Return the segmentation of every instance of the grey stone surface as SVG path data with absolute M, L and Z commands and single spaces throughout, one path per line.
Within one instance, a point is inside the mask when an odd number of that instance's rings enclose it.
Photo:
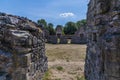
M 61 26 L 57 26 L 56 29 L 56 35 L 59 39 L 62 35 L 62 27 Z
M 71 43 L 74 44 L 86 44 L 87 42 L 87 41 L 86 37 L 82 37 L 82 38 L 78 36 L 73 36 L 71 40 Z
M 29 19 L 17 16 L 9 15 L 4 13 L 0 13 L 0 80 L 41 80 L 43 75 L 47 69 L 47 58 L 45 55 L 45 42 L 42 31 L 38 25 L 30 20 Z
M 120 0 L 90 0 L 90 2 L 88 6 L 87 20 L 88 28 L 87 30 L 88 34 L 88 39 L 86 59 L 85 68 L 85 76 L 86 80 L 120 80 Z
M 58 43 L 63 44 L 67 44 L 68 42 L 67 38 L 65 36 L 61 36 L 60 38 L 60 42 Z
M 48 43 L 57 44 L 58 42 L 58 37 L 55 35 L 51 35 L 50 37 L 49 35 L 48 42 Z

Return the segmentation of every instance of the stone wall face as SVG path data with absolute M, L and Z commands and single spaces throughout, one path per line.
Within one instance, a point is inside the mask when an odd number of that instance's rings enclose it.
M 42 32 L 38 25 L 33 22 L 32 21 L 25 18 L 16 16 L 8 15 L 4 13 L 0 13 L 0 80 L 41 80 L 42 77 L 44 73 L 47 69 L 47 58 L 45 55 L 45 40 L 44 40 Z
M 85 68 L 85 74 L 86 80 L 120 80 L 120 0 L 90 0 L 90 2 L 88 6 L 87 22 L 88 26 L 88 43 L 86 59 Z
M 50 37 L 49 35 L 48 42 L 48 43 L 57 44 L 58 42 L 58 37 L 55 35 L 51 35 Z
M 58 26 L 56 28 L 56 35 L 59 39 L 62 35 L 62 27 Z
M 68 41 L 66 37 L 65 36 L 61 36 L 60 39 L 60 44 L 68 44 Z
M 86 37 L 80 38 L 82 37 L 74 36 L 73 36 L 71 40 L 71 43 L 74 44 L 86 44 L 87 42 L 87 41 Z

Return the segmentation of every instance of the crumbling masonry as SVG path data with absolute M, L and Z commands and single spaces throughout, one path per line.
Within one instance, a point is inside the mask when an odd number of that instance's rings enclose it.
M 86 80 L 120 80 L 120 0 L 90 0 L 90 2 L 88 6 L 87 22 L 88 26 L 88 39 L 86 60 L 85 67 L 85 74 Z
M 45 43 L 42 32 L 38 25 L 30 20 L 29 20 L 26 18 L 21 17 L 17 16 L 8 15 L 4 13 L 0 13 L 0 80 L 41 80 L 42 77 L 44 73 L 47 69 L 47 58 L 45 55 Z

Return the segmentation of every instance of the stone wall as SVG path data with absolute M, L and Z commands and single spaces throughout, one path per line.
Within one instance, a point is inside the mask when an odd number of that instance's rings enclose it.
M 60 37 L 60 38 L 55 35 L 50 35 L 47 40 L 48 43 L 57 44 L 69 44 L 67 43 L 75 44 L 86 44 L 87 43 L 87 39 L 86 36 L 82 37 L 74 35 L 69 35 L 71 36 L 65 35 Z
M 87 27 L 88 37 L 87 52 L 85 64 L 85 76 L 86 80 L 120 80 L 120 0 L 90 0 L 90 2 L 88 6 L 87 20 L 88 28 Z
M 62 35 L 62 27 L 58 25 L 55 30 L 56 30 L 56 35 L 59 39 Z
M 87 42 L 87 41 L 86 37 L 73 36 L 71 40 L 71 43 L 74 44 L 86 44 Z
M 60 42 L 58 43 L 63 44 L 68 44 L 68 40 L 67 40 L 66 36 L 61 36 L 60 38 Z
M 49 36 L 47 41 L 49 42 L 47 43 L 57 44 L 58 43 L 58 39 L 56 35 L 51 35 Z
M 45 40 L 44 40 L 42 31 L 37 24 L 26 18 L 21 17 L 17 16 L 9 15 L 4 13 L 0 13 L 0 80 L 41 80 L 42 77 L 44 73 L 47 69 L 47 58 L 45 55 Z

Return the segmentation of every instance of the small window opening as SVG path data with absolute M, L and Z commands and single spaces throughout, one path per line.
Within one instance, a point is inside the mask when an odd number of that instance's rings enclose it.
M 95 33 L 93 33 L 93 41 L 97 42 L 97 34 Z

